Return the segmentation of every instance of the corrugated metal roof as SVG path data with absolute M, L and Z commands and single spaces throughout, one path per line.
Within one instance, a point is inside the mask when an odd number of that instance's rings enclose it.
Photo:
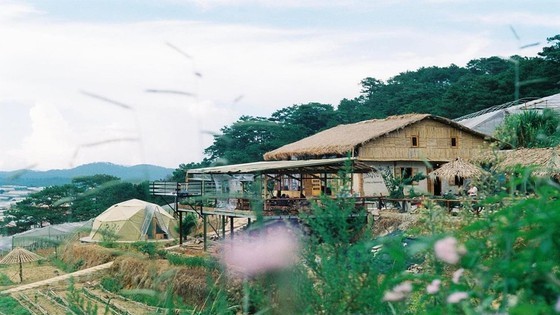
M 248 163 L 232 165 L 202 168 L 188 170 L 186 174 L 251 174 L 260 173 L 283 174 L 298 174 L 321 173 L 337 173 L 345 168 L 346 163 L 349 161 L 351 164 L 352 173 L 366 173 L 376 170 L 366 163 L 354 159 L 342 158 L 336 158 L 334 159 L 297 160 L 283 161 L 265 161 Z

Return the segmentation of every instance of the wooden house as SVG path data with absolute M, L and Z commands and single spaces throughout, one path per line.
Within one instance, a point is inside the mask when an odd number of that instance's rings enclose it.
M 264 160 L 293 160 L 341 157 L 349 156 L 369 163 L 378 170 L 386 169 L 396 176 L 411 176 L 417 173 L 427 174 L 444 163 L 454 160 L 459 157 L 467 160 L 488 149 L 490 141 L 495 141 L 487 135 L 473 130 L 446 118 L 427 114 L 408 114 L 379 119 L 369 120 L 351 124 L 340 125 L 271 151 L 264 155 Z M 386 195 L 388 193 L 380 173 L 357 174 L 354 183 L 354 192 L 364 196 Z M 438 195 L 457 188 L 460 182 L 442 182 L 437 179 L 428 178 L 413 184 L 412 188 L 416 191 Z

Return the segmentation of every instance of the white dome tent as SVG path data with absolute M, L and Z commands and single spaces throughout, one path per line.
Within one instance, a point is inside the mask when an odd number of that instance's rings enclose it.
M 90 236 L 81 240 L 95 242 L 103 241 L 109 235 L 118 241 L 125 242 L 156 240 L 167 240 L 177 238 L 177 232 L 174 230 L 177 225 L 177 220 L 160 206 L 152 203 L 136 199 L 131 199 L 112 206 L 95 218 Z

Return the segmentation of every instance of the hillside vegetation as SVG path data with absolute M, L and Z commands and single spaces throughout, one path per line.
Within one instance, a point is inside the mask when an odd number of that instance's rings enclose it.
M 242 116 L 233 124 L 222 127 L 220 135 L 214 136 L 214 142 L 204 151 L 207 156 L 204 160 L 181 165 L 174 174 L 176 179 L 184 178 L 184 169 L 207 166 L 213 164 L 236 164 L 263 160 L 263 153 L 337 125 L 407 113 L 428 113 L 452 119 L 493 106 L 525 98 L 537 98 L 560 93 L 560 34 L 548 39 L 549 46 L 543 48 L 537 57 L 512 56 L 508 59 L 495 56 L 471 60 L 464 68 L 453 64 L 446 67 L 427 66 L 414 71 L 403 72 L 389 79 L 385 82 L 373 77 L 364 78 L 360 83 L 362 88 L 360 96 L 341 100 L 338 105 L 314 103 L 292 105 L 276 111 L 268 117 Z M 515 81 L 517 70 L 519 74 L 519 81 Z

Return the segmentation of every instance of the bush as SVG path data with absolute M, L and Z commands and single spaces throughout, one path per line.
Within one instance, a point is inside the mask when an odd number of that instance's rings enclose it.
M 140 242 L 136 242 L 132 243 L 132 246 L 138 251 L 142 253 L 146 254 L 151 258 L 152 258 L 156 257 L 157 253 L 158 246 L 155 242 L 139 241 Z
M 102 278 L 100 283 L 102 287 L 106 290 L 114 293 L 118 293 L 123 287 L 119 280 L 113 277 L 106 277 Z
M 196 267 L 203 267 L 209 269 L 218 269 L 218 263 L 214 259 L 202 257 L 194 256 L 182 256 L 177 254 L 167 253 L 166 259 L 168 260 L 171 265 L 185 266 Z
M 14 284 L 14 282 L 10 280 L 10 279 L 6 274 L 0 273 L 0 286 L 8 286 Z
M 4 296 L 0 296 L 0 312 L 4 314 L 21 315 L 31 315 L 31 313 L 25 308 L 18 303 L 18 301 L 11 297 L 6 295 L 2 295 Z

